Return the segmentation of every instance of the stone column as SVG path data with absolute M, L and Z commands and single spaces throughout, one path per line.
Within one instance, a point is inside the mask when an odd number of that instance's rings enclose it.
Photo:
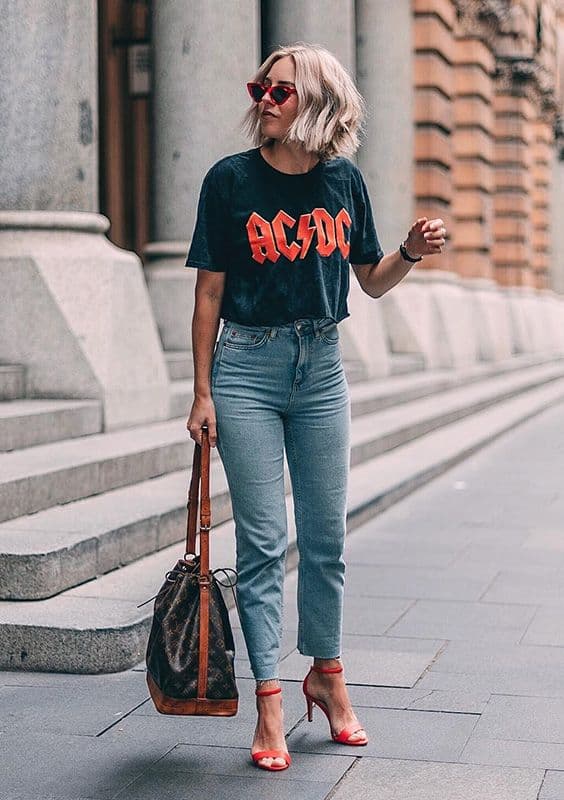
M 234 0 L 228 8 L 219 0 L 160 0 L 153 4 L 153 84 L 154 190 L 153 241 L 145 249 L 146 271 L 153 307 L 165 350 L 186 349 L 190 344 L 190 322 L 193 288 L 197 271 L 182 268 L 195 220 L 199 191 L 205 172 L 218 158 L 253 146 L 239 131 L 239 123 L 250 101 L 245 86 L 260 63 L 259 33 L 260 21 L 258 0 Z
M 118 249 L 105 236 L 110 221 L 95 213 L 98 209 L 97 0 L 0 0 L 1 47 L 0 52 L 0 142 L 1 175 L 0 184 L 0 361 L 22 364 L 26 368 L 27 397 L 99 398 L 106 429 L 167 418 L 169 411 L 169 382 L 139 258 Z
M 375 2 L 377 22 L 369 12 L 368 3 L 356 3 L 358 17 L 355 23 L 355 3 L 351 0 L 336 3 L 331 0 L 314 0 L 305 4 L 299 0 L 267 0 L 263 5 L 263 41 L 266 53 L 272 52 L 277 46 L 302 41 L 323 46 L 333 53 L 354 78 L 361 58 L 360 52 L 364 46 L 377 53 L 383 37 L 378 26 L 383 24 L 390 38 L 394 35 L 384 12 L 384 3 Z M 351 286 L 348 303 L 351 316 L 342 323 L 343 354 L 348 373 L 363 377 L 389 374 L 389 365 L 385 337 L 379 305 L 362 291 L 351 269 L 350 276 Z M 379 217 L 381 189 L 378 185 L 378 192 L 371 191 L 374 215 L 379 234 L 385 230 L 385 222 Z M 367 146 L 375 150 L 376 146 L 372 127 L 366 135 Z M 386 158 L 385 147 L 378 148 L 377 157 L 382 163 Z M 365 161 L 362 167 L 370 189 L 374 190 L 374 182 L 364 170 Z M 356 24 L 358 52 L 355 52 L 355 26 Z M 362 150 L 358 155 L 359 164 L 363 163 Z M 359 80 L 358 85 L 362 94 L 364 88 Z
M 404 238 L 414 218 L 413 183 L 414 176 L 413 163 L 414 141 L 413 110 L 414 95 L 413 86 L 413 68 L 412 15 L 409 2 L 388 3 L 383 0 L 360 0 L 356 3 L 357 23 L 357 64 L 358 86 L 366 101 L 367 113 L 365 142 L 359 153 L 358 161 L 368 186 L 373 202 L 379 237 L 385 251 L 395 250 Z
M 354 0 L 311 0 L 307 3 L 300 0 L 266 0 L 262 3 L 263 15 L 262 21 L 263 31 L 263 42 L 266 56 L 280 45 L 285 45 L 301 41 L 324 46 L 335 55 L 354 77 L 356 69 Z
M 0 63 L 2 78 L 0 85 L 0 133 L 1 151 L 0 208 L 14 210 L 63 210 L 98 211 L 97 23 L 95 0 L 17 0 L 0 0 Z

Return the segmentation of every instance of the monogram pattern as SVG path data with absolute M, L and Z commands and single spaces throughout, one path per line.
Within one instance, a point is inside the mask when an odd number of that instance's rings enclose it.
M 156 684 L 169 699 L 179 701 L 197 698 L 199 660 L 200 590 L 198 581 L 199 561 L 186 573 L 186 561 L 180 560 L 170 574 L 175 579 L 165 580 L 155 600 L 153 619 L 146 652 L 147 669 Z M 234 669 L 235 647 L 227 609 L 217 581 L 211 575 L 209 610 L 209 642 L 208 677 L 206 698 L 210 700 L 232 700 L 238 698 Z

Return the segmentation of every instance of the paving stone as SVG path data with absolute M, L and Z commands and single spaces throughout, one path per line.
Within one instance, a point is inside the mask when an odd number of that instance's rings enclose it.
M 379 637 L 369 637 L 344 635 L 342 639 L 344 664 L 348 683 L 368 685 L 384 685 L 402 687 L 411 687 L 435 658 L 443 643 L 436 640 L 397 638 L 385 636 Z M 311 662 L 311 658 L 303 656 L 297 652 L 293 652 L 280 663 L 280 675 L 284 680 L 303 680 Z
M 128 672 L 123 674 L 100 676 L 86 676 L 79 682 L 61 684 L 57 686 L 35 685 L 20 685 L 4 686 L 1 697 L 2 713 L 0 717 L 0 730 L 10 736 L 16 732 L 31 732 L 41 730 L 54 734 L 95 735 L 129 713 L 149 697 L 144 676 L 139 673 Z
M 313 724 L 304 720 L 291 734 L 288 741 L 293 749 L 309 752 L 332 753 L 337 746 L 348 753 L 354 751 L 363 758 L 370 756 L 447 761 L 456 761 L 476 723 L 476 715 L 454 714 L 413 710 L 366 708 L 357 709 L 357 716 L 370 737 L 368 745 L 361 747 L 349 747 L 337 744 L 330 739 L 328 722 L 320 708 L 315 708 Z
M 527 697 L 493 694 L 482 715 L 472 735 L 479 738 L 543 742 L 564 744 L 564 698 Z
M 536 800 L 543 774 L 542 770 L 495 768 L 469 765 L 449 764 L 436 764 L 423 761 L 412 761 L 364 758 L 357 762 L 340 784 L 332 796 L 332 800 L 436 800 L 443 797 L 449 800 Z
M 564 606 L 564 571 L 538 568 L 535 572 L 531 569 L 525 570 L 501 570 L 481 598 L 485 602 L 519 603 L 524 602 L 542 605 L 551 605 L 555 604 Z
M 481 714 L 486 706 L 490 697 L 489 693 L 476 691 L 456 691 L 432 690 L 415 699 L 409 704 L 409 708 L 422 710 L 474 714 Z
M 564 770 L 564 744 L 510 740 L 491 739 L 471 737 L 461 755 L 458 761 L 476 764 L 495 765 L 515 767 L 525 767 L 560 770 Z
M 429 696 L 430 692 L 426 689 L 408 688 L 401 688 L 379 687 L 362 685 L 348 684 L 348 691 L 352 702 L 355 707 L 366 707 L 395 708 L 406 709 L 417 700 Z
M 251 740 L 256 722 L 255 683 L 253 679 L 238 678 L 237 683 L 240 696 L 238 712 L 234 717 L 223 718 L 217 717 L 186 717 L 163 715 L 156 711 L 152 701 L 135 709 L 131 715 L 118 726 L 103 735 L 114 735 L 122 727 L 127 731 L 147 726 L 146 717 L 152 717 L 150 728 L 157 724 L 159 729 L 179 742 L 190 744 L 204 744 L 210 740 L 219 745 L 232 746 L 246 746 Z M 289 731 L 306 713 L 305 700 L 299 683 L 282 681 L 283 705 L 285 730 Z M 145 718 L 144 722 L 137 719 Z
M 247 777 L 229 775 L 228 779 L 222 775 L 208 775 L 198 772 L 178 773 L 163 777 L 154 773 L 144 775 L 121 792 L 116 800 L 153 800 L 157 797 L 161 800 L 200 800 L 204 795 L 219 800 L 231 800 L 242 797 L 246 800 L 264 800 L 267 790 L 269 800 L 294 800 L 298 797 L 304 800 L 324 800 L 333 787 L 333 783 L 298 780 L 280 780 L 282 774 L 268 775 L 277 779 L 268 784 L 268 791 L 262 776 L 258 775 L 259 770 L 251 766 L 255 771 Z M 185 784 L 180 783 L 184 778 Z
M 1 736 L 2 760 L 2 781 L 0 789 L 2 800 L 109 800 L 145 772 L 172 747 L 156 737 L 133 740 L 123 736 L 110 740 L 100 737 L 61 734 L 54 736 L 37 731 L 33 733 L 27 731 Z
M 392 533 L 385 536 L 370 531 L 369 535 L 359 536 L 355 531 L 348 537 L 345 558 L 347 565 L 379 565 L 387 564 L 397 566 L 429 567 L 442 568 L 449 566 L 457 556 L 466 546 L 465 541 L 440 541 L 430 548 L 427 541 L 413 541 L 400 538 Z
M 421 599 L 478 601 L 496 576 L 497 568 L 487 565 L 476 565 L 471 568 L 458 569 L 452 568 L 447 569 L 383 566 L 374 565 L 370 566 L 351 565 L 347 570 L 348 591 L 350 595 L 373 597 L 382 596 Z
M 543 696 L 564 696 L 564 650 L 560 648 L 546 648 L 524 645 L 471 642 L 449 642 L 421 680 L 417 687 L 477 690 L 484 689 L 493 693 L 519 694 Z
M 555 646 L 564 647 L 564 627 L 563 623 L 564 611 L 564 607 L 557 605 L 548 607 L 540 607 L 537 611 L 528 629 L 522 638 L 521 643 L 525 644 L 543 646 Z
M 558 771 L 548 770 L 545 774 L 544 780 L 537 800 L 564 800 L 564 771 Z
M 390 635 L 457 640 L 508 642 L 518 643 L 526 630 L 536 611 L 536 606 L 442 601 L 418 600 L 388 631 Z
M 159 761 L 152 770 L 165 780 L 176 775 L 183 784 L 188 780 L 183 773 L 202 773 L 212 775 L 255 777 L 269 781 L 271 777 L 268 772 L 255 767 L 250 758 L 250 749 L 245 746 L 234 748 L 224 747 L 217 741 L 214 746 L 178 745 Z M 334 753 L 329 756 L 317 754 L 299 753 L 292 761 L 291 768 L 279 776 L 282 780 L 331 783 L 336 783 L 354 762 L 355 758 L 345 753 Z
M 564 567 L 564 550 L 558 551 L 554 549 L 528 546 L 527 542 L 531 541 L 531 534 L 527 533 L 519 544 L 513 540 L 501 542 L 497 540 L 497 534 L 495 542 L 473 541 L 466 546 L 453 562 L 453 566 L 461 568 L 478 564 L 488 564 L 498 565 L 499 569 L 508 570 L 517 569 L 521 571 L 531 570 L 534 574 L 540 569 L 556 572 Z

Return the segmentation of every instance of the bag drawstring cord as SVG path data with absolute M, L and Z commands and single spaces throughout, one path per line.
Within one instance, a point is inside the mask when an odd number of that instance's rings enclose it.
M 239 607 L 235 591 L 235 587 L 238 581 L 238 574 L 235 569 L 226 567 L 228 568 L 218 568 L 210 571 L 210 574 L 215 577 L 217 573 L 222 572 L 228 580 L 228 582 L 224 583 L 216 577 L 215 579 L 220 586 L 231 589 L 236 609 L 239 616 L 240 617 Z M 182 577 L 188 573 L 186 569 L 174 568 L 166 573 L 166 580 L 170 582 L 175 582 L 177 577 Z M 137 606 L 137 608 L 140 608 L 158 597 L 158 593 L 152 597 Z M 231 573 L 236 577 L 232 581 L 227 573 Z

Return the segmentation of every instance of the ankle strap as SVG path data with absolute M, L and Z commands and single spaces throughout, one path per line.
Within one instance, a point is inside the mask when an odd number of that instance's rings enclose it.
M 319 673 L 323 673 L 327 674 L 334 673 L 339 673 L 343 671 L 343 666 L 341 665 L 334 667 L 321 667 L 314 664 L 311 667 L 311 669 Z
M 281 692 L 282 691 L 281 687 L 275 687 L 277 688 L 265 689 L 255 689 L 255 692 L 256 696 L 265 696 L 277 694 Z

